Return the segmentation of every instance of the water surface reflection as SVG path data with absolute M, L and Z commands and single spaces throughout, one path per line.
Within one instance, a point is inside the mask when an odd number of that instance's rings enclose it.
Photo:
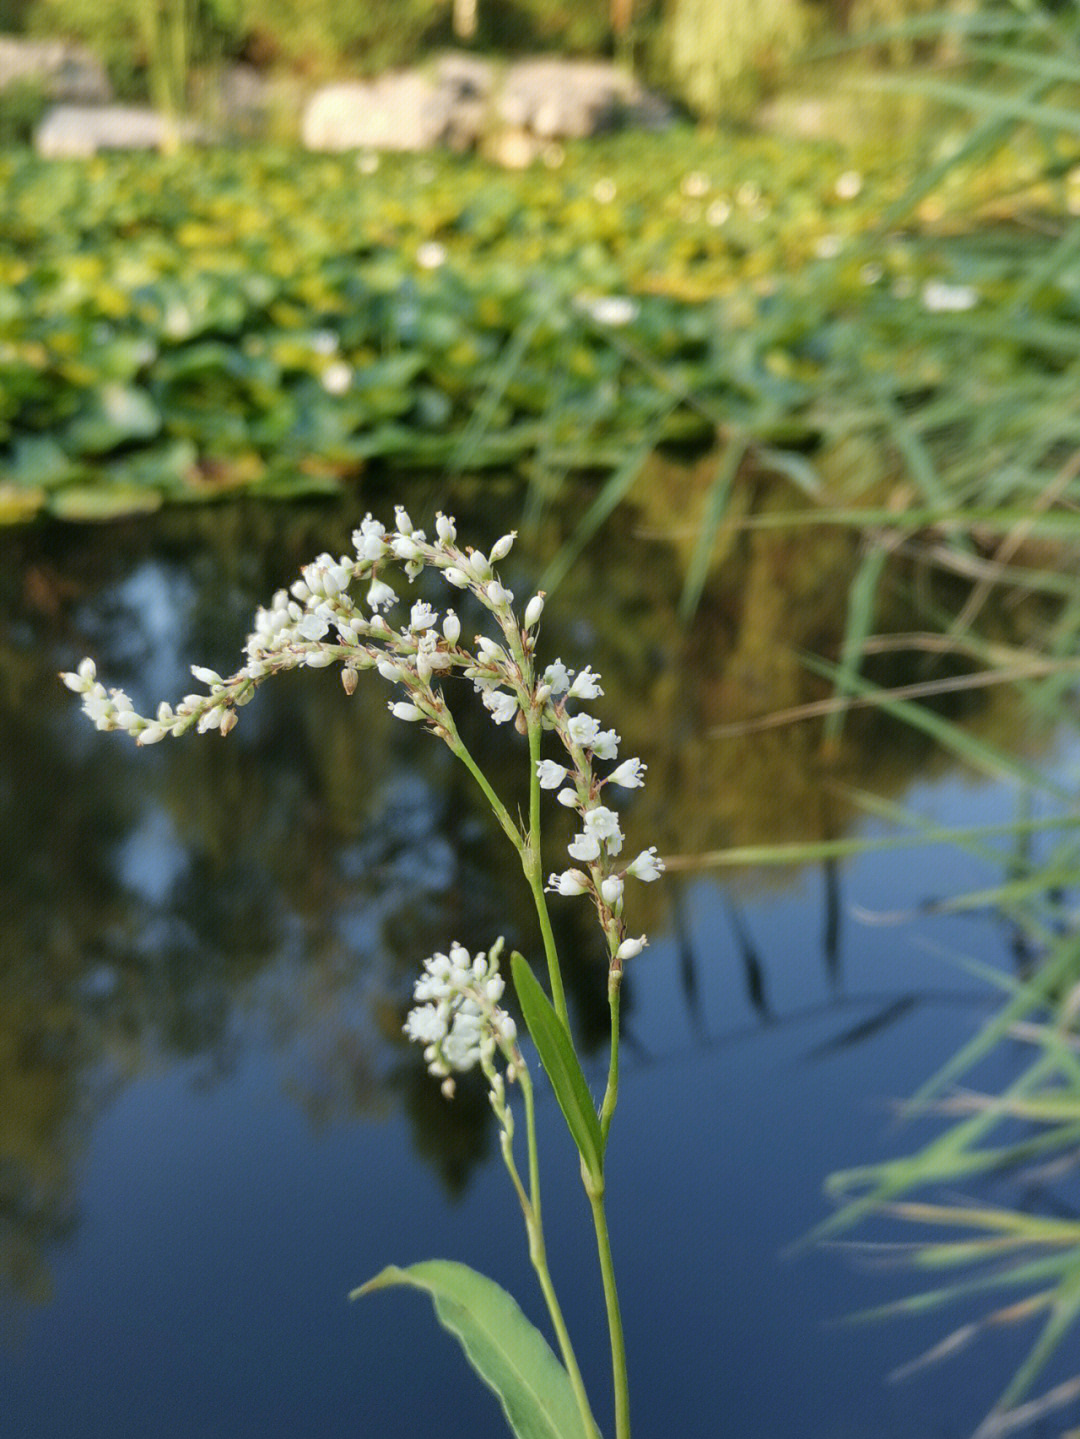
M 142 705 L 185 693 L 192 661 L 230 669 L 255 607 L 319 550 L 340 546 L 366 506 L 220 507 L 97 530 L 38 530 L 0 535 L 0 1277 L 12 1350 L 0 1362 L 0 1402 L 18 1436 L 134 1436 L 408 1434 L 499 1434 L 499 1417 L 467 1388 L 457 1356 L 410 1306 L 379 1298 L 349 1314 L 340 1296 L 385 1262 L 442 1253 L 473 1261 L 528 1296 L 532 1287 L 477 1089 L 448 1107 L 400 1038 L 400 1025 L 419 959 L 455 936 L 477 948 L 499 933 L 528 953 L 541 949 L 514 859 L 447 751 L 390 717 L 374 676 L 347 699 L 333 673 L 293 675 L 264 689 L 233 735 L 137 748 L 87 727 L 54 676 L 86 652 Z M 763 899 L 760 884 L 678 879 L 637 891 L 632 922 L 655 939 L 625 992 L 631 1060 L 612 1184 L 622 1251 L 643 1434 L 675 1412 L 680 1435 L 736 1434 L 928 1434 L 927 1413 L 974 1414 L 965 1397 L 935 1411 L 882 1392 L 893 1336 L 822 1341 L 816 1319 L 854 1306 L 835 1267 L 776 1267 L 774 1255 L 817 1216 L 822 1175 L 881 1147 L 879 1101 L 910 1091 L 975 1023 L 983 995 L 935 962 L 911 963 L 909 934 L 849 930 L 847 895 L 888 908 L 970 878 L 937 857 L 899 872 L 894 858 L 798 876 L 787 894 Z M 545 651 L 604 674 L 604 713 L 650 768 L 650 784 L 626 815 L 632 841 L 683 854 L 732 844 L 839 835 L 854 821 L 840 782 L 890 795 L 943 766 L 913 736 L 872 715 L 852 716 L 831 751 L 813 726 L 717 743 L 710 728 L 821 695 L 798 651 L 836 654 L 842 632 L 847 540 L 817 550 L 763 534 L 736 541 L 691 630 L 674 620 L 682 576 L 677 549 L 638 533 L 656 517 L 624 512 L 605 543 L 578 561 L 544 616 Z M 552 1113 L 552 1230 L 583 1330 L 601 1327 L 581 1220 L 569 1158 Z M 568 901 L 555 907 L 573 1011 L 587 1049 L 603 1045 L 604 976 L 587 910 Z M 466 704 L 458 723 L 511 808 L 526 803 L 520 746 Z M 494 485 L 461 493 L 460 532 L 489 540 L 513 523 L 519 497 Z M 506 578 L 523 593 L 575 516 L 571 505 L 526 535 Z M 970 702 L 972 723 L 1016 746 L 1024 740 L 1019 713 L 1002 694 Z M 925 803 L 953 823 L 1003 796 L 939 783 Z M 906 575 L 898 569 L 885 608 L 890 628 L 915 629 Z M 1002 939 L 971 918 L 948 935 L 1005 954 Z M 426 1367 L 401 1398 L 394 1385 L 416 1345 Z M 405 500 L 418 522 L 435 504 L 422 489 Z M 601 1350 L 585 1345 L 591 1371 L 602 1374 Z

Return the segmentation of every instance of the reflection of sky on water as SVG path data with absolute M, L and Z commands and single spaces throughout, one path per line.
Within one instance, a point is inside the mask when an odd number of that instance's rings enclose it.
M 505 1432 L 497 1410 L 418 1296 L 380 1295 L 349 1307 L 346 1291 L 387 1264 L 443 1255 L 472 1263 L 506 1284 L 538 1320 L 541 1314 L 510 1189 L 494 1152 L 473 1169 L 466 1150 L 463 1193 L 448 1199 L 433 1148 L 452 1118 L 425 1121 L 394 1034 L 406 979 L 399 964 L 437 923 L 440 944 L 487 915 L 474 890 L 503 894 L 483 815 L 438 798 L 447 772 L 425 749 L 361 746 L 361 816 L 307 821 L 341 777 L 311 772 L 322 710 L 303 711 L 292 697 L 325 681 L 310 675 L 246 710 L 236 737 L 138 754 L 49 704 L 79 777 L 108 772 L 122 801 L 109 855 L 122 902 L 105 910 L 74 991 L 119 1080 L 106 1102 L 79 1100 L 74 1234 L 49 1249 L 55 1292 L 46 1306 L 9 1308 L 11 1344 L 0 1350 L 0 1439 L 331 1439 L 376 1435 L 485 1439 Z M 1009 934 L 994 916 L 921 913 L 927 901 L 1000 882 L 1006 871 L 941 846 L 845 862 L 830 880 L 817 868 L 765 899 L 733 878 L 669 876 L 663 917 L 627 983 L 624 1079 L 610 1158 L 611 1219 L 631 1354 L 637 1434 L 697 1439 L 927 1439 L 968 1433 L 1021 1355 L 1016 1335 L 981 1340 L 982 1350 L 898 1387 L 885 1384 L 889 1371 L 942 1336 L 960 1316 L 850 1330 L 829 1321 L 909 1290 L 911 1275 L 863 1274 L 858 1255 L 780 1256 L 826 1212 L 820 1186 L 828 1172 L 913 1148 L 926 1129 L 896 1127 L 891 1110 L 971 1035 L 987 1013 L 987 994 L 958 956 L 1010 965 Z M 144 558 L 78 611 L 79 639 L 102 649 L 139 702 L 184 693 L 198 587 L 183 564 Z M 599 1412 L 607 1420 L 603 1322 L 585 1204 L 557 1110 L 541 1105 L 546 1220 L 552 1263 Z M 1003 823 L 1015 815 L 1008 788 L 950 780 L 912 785 L 902 803 L 943 824 Z M 254 798 L 219 834 L 187 800 L 237 777 L 220 756 L 239 766 Z M 914 912 L 903 924 L 862 921 L 899 910 Z M 993 1060 L 1003 1080 L 1014 1060 L 1006 1047 Z M 595 643 L 581 620 L 580 654 Z

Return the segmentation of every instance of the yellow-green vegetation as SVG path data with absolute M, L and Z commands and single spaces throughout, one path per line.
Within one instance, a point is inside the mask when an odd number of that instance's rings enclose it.
M 926 471 L 944 461 L 966 474 L 961 443 L 977 399 L 989 415 L 998 394 L 1021 387 L 1046 412 L 1075 359 L 1073 272 L 1055 276 L 1031 297 L 1037 323 L 1013 321 L 1035 246 L 1049 254 L 1074 192 L 1069 172 L 1041 180 L 1032 148 L 1020 142 L 931 197 L 903 231 L 882 224 L 930 157 L 918 134 L 905 157 L 761 137 L 707 136 L 687 130 L 572 147 L 525 175 L 458 158 L 316 157 L 283 152 L 218 152 L 192 157 L 103 156 L 89 163 L 44 163 L 18 151 L 0 157 L 0 517 L 12 522 L 44 511 L 87 520 L 245 489 L 267 496 L 332 491 L 374 460 L 400 467 L 537 466 L 547 474 L 618 467 L 639 441 L 708 443 L 730 431 L 834 467 L 869 432 L 885 470 L 927 488 Z M 1023 186 L 1023 216 L 1037 217 L 1043 234 L 1020 247 L 1001 229 L 962 245 L 953 235 L 1006 187 Z M 972 294 L 970 313 L 948 309 Z

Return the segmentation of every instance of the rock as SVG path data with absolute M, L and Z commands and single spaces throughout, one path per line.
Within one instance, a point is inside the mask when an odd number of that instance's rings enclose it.
M 39 86 L 48 99 L 87 104 L 104 104 L 112 100 L 112 91 L 105 69 L 99 60 L 83 47 L 64 40 L 34 40 L 11 36 L 0 36 L 0 94 L 10 87 L 18 85 Z
M 486 100 L 492 91 L 494 80 L 494 69 L 490 62 L 464 52 L 447 52 L 436 61 L 434 71 L 436 84 L 443 88 L 448 88 L 462 99 Z
M 34 143 L 37 153 L 46 158 L 90 157 L 102 150 L 168 149 L 178 133 L 183 140 L 200 140 L 206 138 L 200 128 L 187 121 L 181 121 L 176 125 L 166 117 L 148 108 L 129 106 L 95 106 L 57 105 L 49 110 L 35 132 Z
M 658 129 L 672 120 L 671 108 L 616 65 L 547 57 L 512 64 L 502 75 L 487 61 L 454 51 L 439 58 L 428 71 L 397 72 L 369 82 L 341 83 L 322 88 L 309 101 L 301 126 L 303 143 L 311 150 L 422 150 L 441 145 L 460 150 L 471 149 L 483 140 L 485 150 L 506 150 L 503 163 L 518 167 L 531 162 L 546 142 L 585 137 L 624 123 Z
M 547 140 L 583 138 L 628 122 L 653 125 L 671 122 L 671 109 L 644 89 L 630 74 L 610 63 L 543 58 L 516 63 L 508 69 L 494 104 L 499 118 L 511 129 L 529 131 Z
M 301 123 L 302 142 L 309 150 L 340 151 L 355 149 L 421 151 L 446 142 L 454 134 L 453 113 L 455 98 L 453 91 L 437 84 L 418 71 L 390 73 L 371 82 L 341 83 L 321 88 L 307 105 Z

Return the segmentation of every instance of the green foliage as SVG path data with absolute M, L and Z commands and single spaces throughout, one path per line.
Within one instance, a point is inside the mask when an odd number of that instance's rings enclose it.
M 599 1185 L 603 1177 L 603 1141 L 594 1103 L 574 1048 L 572 1038 L 523 957 L 516 950 L 511 957 L 514 985 L 526 1024 L 584 1165 L 594 1182 Z
M 931 518 L 980 485 L 983 453 L 1010 456 L 981 523 L 1025 507 L 1046 483 L 1069 431 L 1077 347 L 1070 262 L 1044 224 L 1027 226 L 1022 250 L 990 230 L 969 241 L 938 234 L 1041 162 L 1022 136 L 953 180 L 930 220 L 898 233 L 892 213 L 910 214 L 911 175 L 932 172 L 916 135 L 906 165 L 821 145 L 677 131 L 570 146 L 562 168 L 507 175 L 455 157 L 384 157 L 375 173 L 359 175 L 354 158 L 214 152 L 189 165 L 149 156 L 103 156 L 91 165 L 42 163 L 27 154 L 0 156 L 0 308 L 8 337 L 0 351 L 0 513 L 11 519 L 67 507 L 66 488 L 100 484 L 122 510 L 136 490 L 168 499 L 214 497 L 241 487 L 268 494 L 333 491 L 373 461 L 407 468 L 521 466 L 549 490 L 571 469 L 611 475 L 597 524 L 629 488 L 655 444 L 725 442 L 727 497 L 738 496 L 755 466 L 785 475 L 801 498 L 878 505 L 890 486 L 910 481 L 910 500 Z M 719 496 L 692 564 L 688 608 L 714 563 L 728 500 Z M 944 280 L 975 300 L 970 311 L 932 312 L 922 288 Z M 1051 213 L 1063 181 L 1027 182 L 1024 202 Z M 838 177 L 862 162 L 854 193 L 838 196 Z M 1032 301 L 1024 300 L 1038 261 L 1045 274 Z
M 41 86 L 31 81 L 23 81 L 7 85 L 0 94 L 0 148 L 25 145 L 29 143 L 36 127 L 49 105 L 48 97 Z
M 750 108 L 770 82 L 774 82 L 802 43 L 806 32 L 806 15 L 799 0 L 674 0 L 663 39 L 670 72 L 680 95 L 695 112 L 708 117 L 739 115 Z
M 389 67 L 414 62 L 426 45 L 449 39 L 449 0 L 365 0 L 364 4 L 341 4 L 331 0 L 237 0 L 237 31 L 259 59 L 283 62 L 307 72 L 328 73 L 347 67 L 350 73 L 370 74 Z
M 567 1373 L 539 1331 L 531 1324 L 513 1298 L 496 1284 L 465 1265 L 448 1261 L 428 1261 L 405 1268 L 390 1266 L 351 1294 L 354 1299 L 385 1288 L 404 1284 L 430 1293 L 440 1322 L 458 1341 L 476 1373 L 498 1397 L 512 1432 L 520 1439 L 587 1439 Z
M 194 67 L 206 66 L 223 55 L 236 53 L 242 37 L 239 27 L 239 0 L 116 0 L 103 8 L 90 0 L 32 0 L 25 11 L 25 28 L 39 35 L 59 34 L 84 42 L 103 59 L 120 94 L 139 96 L 146 94 L 166 113 L 180 114 L 188 107 L 189 85 Z

